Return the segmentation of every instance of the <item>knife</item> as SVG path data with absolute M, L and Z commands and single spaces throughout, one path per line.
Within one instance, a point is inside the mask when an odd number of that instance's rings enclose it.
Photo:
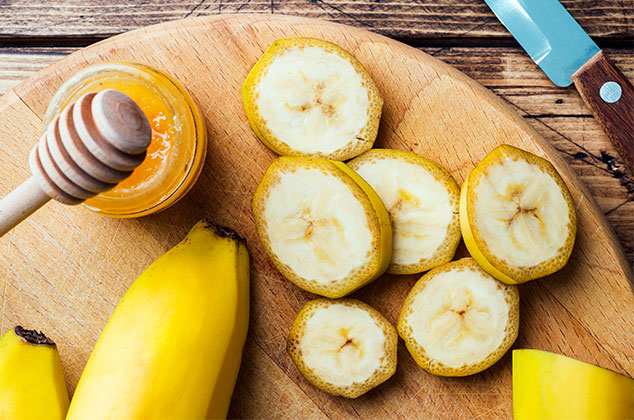
M 485 2 L 533 60 L 544 72 L 555 85 L 562 87 L 568 86 L 574 82 L 576 88 L 591 111 L 600 123 L 629 169 L 634 171 L 634 87 L 605 55 L 561 4 L 556 0 L 484 0 Z

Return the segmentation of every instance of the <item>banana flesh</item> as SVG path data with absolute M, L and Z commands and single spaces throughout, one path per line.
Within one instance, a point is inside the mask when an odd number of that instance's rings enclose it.
M 356 382 L 365 382 L 379 368 L 381 361 L 385 354 L 385 344 L 386 338 L 380 327 L 368 313 L 362 309 L 341 304 L 334 304 L 326 308 L 318 308 L 306 322 L 304 329 L 304 335 L 300 343 L 300 350 L 303 355 L 305 363 L 319 376 L 336 386 L 348 386 Z
M 346 278 L 353 271 L 363 266 L 373 245 L 373 237 L 368 218 L 362 205 L 351 191 L 350 187 L 328 172 L 311 168 L 299 168 L 291 174 L 283 174 L 276 185 L 270 189 L 268 203 L 264 212 L 264 219 L 268 227 L 268 233 L 272 249 L 277 256 L 300 276 L 322 284 Z
M 388 272 L 398 274 L 409 274 L 425 271 L 451 260 L 459 243 L 460 235 L 458 206 L 459 202 L 459 188 L 449 173 L 434 163 L 411 152 L 385 149 L 372 149 L 350 162 L 349 166 L 365 179 L 379 195 L 389 212 L 393 227 L 393 257 Z
M 384 381 L 394 373 L 396 366 L 396 348 L 397 336 L 394 327 L 374 309 L 358 301 L 348 299 L 332 301 L 324 299 L 308 302 L 298 316 L 290 333 L 287 348 L 295 363 L 306 378 L 317 387 L 332 394 L 355 398 Z
M 474 218 L 483 239 L 493 254 L 516 265 L 529 267 L 537 265 L 555 257 L 566 241 L 570 219 L 567 204 L 559 186 L 551 177 L 537 166 L 523 160 L 505 158 L 490 168 L 473 191 L 478 198 L 474 203 L 475 211 Z
M 507 284 L 517 284 L 542 277 L 557 271 L 566 264 L 573 248 L 576 234 L 576 217 L 574 203 L 565 183 L 554 167 L 546 160 L 510 145 L 501 145 L 486 156 L 469 174 L 462 187 L 460 199 L 460 225 L 465 244 L 469 252 L 488 273 Z
M 291 48 L 271 63 L 256 89 L 256 105 L 273 136 L 280 139 L 290 147 L 302 154 L 316 153 L 326 155 L 334 152 L 348 143 L 360 142 L 356 138 L 367 122 L 370 104 L 367 90 L 363 84 L 363 80 L 350 63 L 340 56 L 317 47 Z
M 309 38 L 281 39 L 272 44 L 248 75 L 243 86 L 243 100 L 247 116 L 254 131 L 267 146 L 280 155 L 322 157 L 339 160 L 346 160 L 371 148 L 376 137 L 383 101 L 374 83 L 365 69 L 352 55 L 336 45 L 322 40 Z
M 408 348 L 419 365 L 434 374 L 446 376 L 463 376 L 479 372 L 495 363 L 508 349 L 517 337 L 519 316 L 519 295 L 516 287 L 500 283 L 483 270 L 470 257 L 435 268 L 422 277 L 409 294 L 403 307 L 399 320 L 399 332 L 404 339 Z
M 252 202 L 252 208 L 258 234 L 270 258 L 284 276 L 299 287 L 314 293 L 333 298 L 342 297 L 375 279 L 386 270 L 391 258 L 392 236 L 389 215 L 378 196 L 365 181 L 343 163 L 316 158 L 296 157 L 280 157 L 270 165 L 257 189 Z
M 42 333 L 31 330 L 26 330 L 18 326 L 6 332 L 0 340 L 0 418 L 13 420 L 48 419 L 65 419 L 69 403 L 68 393 L 62 370 L 61 360 L 55 344 Z
M 249 258 L 244 241 L 230 229 L 211 225 L 203 220 L 195 225 L 184 240 L 150 265 L 132 285 L 115 310 L 103 331 L 81 377 L 69 409 L 67 419 L 179 419 L 225 418 L 237 375 L 248 326 L 249 298 Z

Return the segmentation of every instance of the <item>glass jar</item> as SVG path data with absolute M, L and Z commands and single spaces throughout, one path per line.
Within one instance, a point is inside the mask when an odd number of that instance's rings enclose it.
M 143 216 L 163 210 L 176 202 L 190 190 L 200 174 L 205 159 L 207 146 L 206 132 L 201 114 L 188 93 L 182 85 L 168 74 L 144 64 L 125 62 L 106 62 L 85 68 L 66 81 L 55 94 L 46 112 L 45 119 L 46 126 L 69 104 L 87 92 L 97 92 L 108 88 L 118 90 L 128 95 L 142 108 L 152 127 L 152 140 L 143 163 L 134 170 L 132 174 L 113 189 L 86 200 L 83 204 L 86 208 L 107 216 L 125 218 Z

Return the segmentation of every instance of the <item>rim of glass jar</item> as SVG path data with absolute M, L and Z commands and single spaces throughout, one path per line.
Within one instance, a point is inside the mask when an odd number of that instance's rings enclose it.
M 82 206 L 96 213 L 115 218 L 135 218 L 159 212 L 168 208 L 189 192 L 199 177 L 206 157 L 207 149 L 207 142 L 205 124 L 199 109 L 184 86 L 170 75 L 163 71 L 145 63 L 122 61 L 109 61 L 92 65 L 81 70 L 72 76 L 57 90 L 48 106 L 45 116 L 45 121 L 49 121 L 60 112 L 61 100 L 70 98 L 81 82 L 87 77 L 102 70 L 116 70 L 116 66 L 121 66 L 122 70 L 133 68 L 150 74 L 160 82 L 173 88 L 181 95 L 187 106 L 191 115 L 194 126 L 195 137 L 194 142 L 194 150 L 191 157 L 187 161 L 188 167 L 179 184 L 167 195 L 153 205 L 145 209 L 126 213 L 113 213 L 90 206 L 83 202 Z

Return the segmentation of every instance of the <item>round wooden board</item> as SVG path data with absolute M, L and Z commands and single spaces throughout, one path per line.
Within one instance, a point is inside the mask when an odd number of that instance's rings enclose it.
M 634 298 L 631 287 L 632 273 L 610 228 L 590 196 L 555 151 L 503 101 L 455 69 L 415 49 L 370 32 L 323 21 L 296 18 L 237 15 L 190 19 L 153 26 L 111 38 L 71 55 L 12 90 L 0 100 L 0 195 L 4 195 L 28 177 L 27 153 L 43 131 L 41 118 L 54 91 L 65 79 L 85 65 L 106 60 L 143 61 L 171 73 L 188 88 L 206 119 L 210 149 L 201 178 L 187 197 L 163 213 L 135 220 L 106 219 L 82 208 L 51 203 L 0 240 L 1 310 L 0 326 L 3 331 L 18 323 L 43 330 L 58 343 L 70 391 L 74 388 L 90 351 L 114 307 L 137 276 L 154 260 L 180 240 L 197 220 L 205 217 L 234 228 L 247 238 L 252 261 L 252 306 L 250 332 L 230 412 L 230 417 L 263 418 L 510 418 L 512 412 L 511 353 L 489 370 L 467 378 L 438 378 L 424 372 L 414 363 L 401 341 L 397 374 L 384 384 L 356 400 L 331 397 L 312 387 L 302 378 L 285 352 L 285 338 L 298 311 L 312 296 L 289 283 L 274 269 L 259 244 L 250 211 L 250 200 L 256 186 L 274 155 L 259 142 L 249 127 L 241 102 L 240 87 L 249 70 L 270 43 L 282 37 L 306 36 L 322 38 L 344 46 L 368 68 L 386 100 L 377 146 L 412 150 L 445 166 L 460 183 L 475 164 L 500 143 L 510 143 L 547 158 L 557 167 L 570 188 L 577 206 L 579 225 L 576 246 L 568 266 L 555 275 L 521 286 L 521 329 L 514 347 L 552 350 L 634 376 Z M 353 295 L 378 309 L 395 324 L 403 300 L 418 276 L 384 276 Z

